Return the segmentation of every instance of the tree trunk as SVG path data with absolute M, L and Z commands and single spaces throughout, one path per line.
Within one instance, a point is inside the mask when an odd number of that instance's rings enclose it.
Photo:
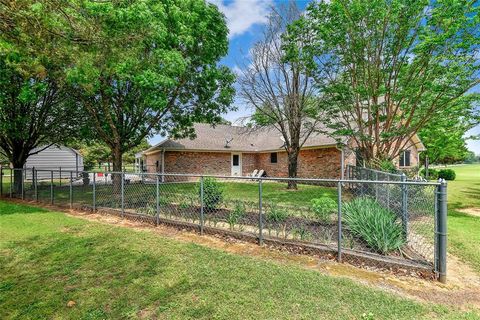
M 13 188 L 13 193 L 18 196 L 21 196 L 22 192 L 23 176 L 23 172 L 22 167 L 15 167 L 15 170 L 13 170 L 13 183 L 12 190 Z
M 23 175 L 23 168 L 26 162 L 26 160 L 19 156 L 15 155 L 14 155 L 13 159 L 10 159 L 14 169 L 12 173 L 13 175 L 13 181 L 12 190 L 15 195 L 20 196 L 21 196 L 22 192 L 22 186 L 24 182 Z
M 118 194 L 121 192 L 122 175 L 119 173 L 122 172 L 122 152 L 121 147 L 117 145 L 113 148 L 112 149 L 113 167 L 113 171 L 112 178 L 114 190 L 115 193 Z
M 298 150 L 292 150 L 292 151 L 288 153 L 288 174 L 289 178 L 297 178 L 298 155 L 299 154 Z M 289 180 L 288 183 L 287 189 L 292 189 L 296 190 L 297 188 L 297 181 L 293 180 Z

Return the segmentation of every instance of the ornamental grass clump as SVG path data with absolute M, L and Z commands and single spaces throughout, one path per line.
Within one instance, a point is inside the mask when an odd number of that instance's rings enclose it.
M 343 209 L 343 217 L 347 226 L 354 236 L 359 237 L 364 240 L 369 247 L 383 254 L 396 250 L 400 250 L 405 243 L 405 239 L 401 222 L 393 212 L 383 207 L 373 199 L 365 197 L 361 197 L 344 204 Z

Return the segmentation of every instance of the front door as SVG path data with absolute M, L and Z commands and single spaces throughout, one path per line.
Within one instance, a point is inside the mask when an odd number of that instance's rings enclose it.
M 242 172 L 242 160 L 241 153 L 232 153 L 231 156 L 231 175 L 234 176 L 241 176 Z

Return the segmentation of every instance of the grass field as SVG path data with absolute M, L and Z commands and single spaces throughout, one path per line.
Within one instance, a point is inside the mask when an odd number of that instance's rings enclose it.
M 467 165 L 452 166 L 456 173 L 456 180 L 448 182 L 448 206 L 449 210 L 448 215 L 448 250 L 472 266 L 476 271 L 480 272 L 480 217 L 475 217 L 459 212 L 458 209 L 462 208 L 473 207 L 480 208 L 480 164 L 471 164 Z
M 186 319 L 354 319 L 425 319 L 434 318 L 457 319 L 476 319 L 478 314 L 458 312 L 444 306 L 424 304 L 365 287 L 349 280 L 327 276 L 295 266 L 235 255 L 193 244 L 175 241 L 147 231 L 138 231 L 122 227 L 100 224 L 33 207 L 0 202 L 0 319 L 133 319 L 137 318 Z

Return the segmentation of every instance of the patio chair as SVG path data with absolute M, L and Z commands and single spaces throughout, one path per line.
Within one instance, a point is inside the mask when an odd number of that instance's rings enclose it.
M 264 174 L 266 172 L 262 169 L 258 172 L 257 177 L 257 178 L 261 178 Z
M 250 177 L 256 177 L 258 173 L 258 170 L 256 169 L 251 173 Z

